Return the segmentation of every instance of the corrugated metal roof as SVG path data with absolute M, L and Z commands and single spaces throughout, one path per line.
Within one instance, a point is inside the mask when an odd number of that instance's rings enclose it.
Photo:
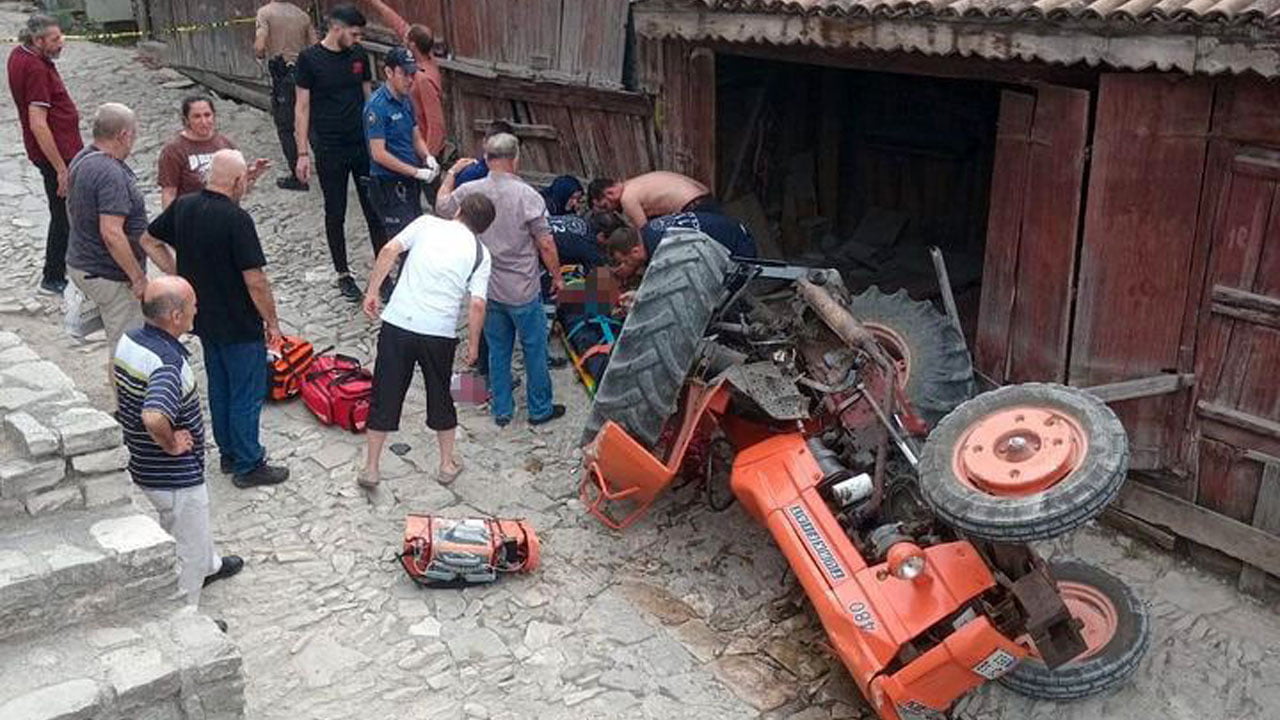
M 1280 0 L 631 0 L 637 34 L 653 39 L 677 38 L 693 42 L 762 43 L 776 46 L 800 45 L 983 58 L 1000 61 L 1030 61 L 1204 74 L 1253 72 L 1268 78 L 1280 77 Z
M 1034 0 L 782 0 L 694 0 L 693 4 L 700 4 L 712 9 L 736 11 L 839 16 L 914 16 L 931 15 L 941 17 L 1034 20 L 1113 20 L 1135 22 L 1208 22 L 1280 24 L 1280 0 Z

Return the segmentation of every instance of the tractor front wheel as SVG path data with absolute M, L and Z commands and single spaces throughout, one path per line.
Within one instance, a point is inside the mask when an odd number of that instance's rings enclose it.
M 922 496 L 940 519 L 970 536 L 990 541 L 1015 543 L 1049 539 L 1074 530 L 1099 514 L 1118 493 L 1127 475 L 1128 445 L 1125 430 L 1109 407 L 1084 391 L 1059 385 L 1030 383 L 999 388 L 962 404 L 942 420 L 930 435 L 921 454 L 919 473 Z
M 1134 673 L 1150 642 L 1150 622 L 1146 606 L 1123 581 L 1091 565 L 1073 559 L 1050 562 L 1050 570 L 1069 612 L 1082 623 L 1081 631 L 1086 643 L 1085 653 L 1051 671 L 1034 652 L 998 681 L 1002 684 L 1020 694 L 1039 699 L 1059 701 L 1084 698 L 1114 689 Z

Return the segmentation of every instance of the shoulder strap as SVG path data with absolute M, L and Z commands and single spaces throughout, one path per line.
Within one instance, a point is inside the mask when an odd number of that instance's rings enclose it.
M 475 257 L 471 271 L 468 276 L 467 281 L 469 283 L 474 274 L 483 261 L 483 247 L 477 236 L 474 238 L 475 242 Z

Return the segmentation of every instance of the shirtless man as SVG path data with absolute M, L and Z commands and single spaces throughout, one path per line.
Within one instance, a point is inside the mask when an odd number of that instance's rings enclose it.
M 684 175 L 667 171 L 655 171 L 634 177 L 625 181 L 618 181 L 608 178 L 598 178 L 592 181 L 588 188 L 588 198 L 593 210 L 604 210 L 622 213 L 632 228 L 640 229 L 650 218 L 683 212 L 704 211 L 716 211 L 718 207 L 707 186 Z

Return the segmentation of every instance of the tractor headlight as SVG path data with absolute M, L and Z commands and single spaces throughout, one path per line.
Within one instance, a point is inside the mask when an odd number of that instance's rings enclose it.
M 896 577 L 903 580 L 914 580 L 922 576 L 926 568 L 926 559 L 923 549 L 914 543 L 908 542 L 900 542 L 893 545 L 889 550 L 887 558 L 889 571 Z

